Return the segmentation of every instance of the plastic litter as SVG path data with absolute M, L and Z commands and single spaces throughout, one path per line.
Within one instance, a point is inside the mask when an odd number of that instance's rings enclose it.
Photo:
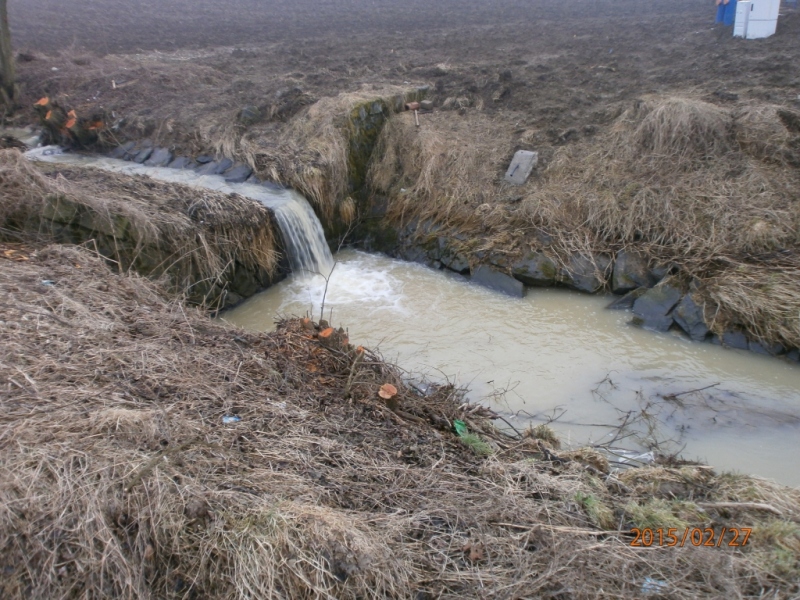
M 454 426 L 454 430 L 460 438 L 468 433 L 468 429 L 465 422 L 458 420 L 454 420 L 453 424 Z
M 51 280 L 42 280 L 41 283 L 42 285 L 49 286 L 53 286 L 55 285 L 55 281 Z
M 651 451 L 642 453 L 637 451 L 618 449 L 614 448 L 613 452 L 618 458 L 618 463 L 635 465 L 640 464 L 652 464 L 655 460 L 655 454 Z
M 641 590 L 643 594 L 654 594 L 663 593 L 667 591 L 670 585 L 667 582 L 647 577 L 642 585 Z
M 241 421 L 241 417 L 235 415 L 233 416 L 223 416 L 222 420 L 224 424 L 230 424 L 234 423 L 239 422 Z

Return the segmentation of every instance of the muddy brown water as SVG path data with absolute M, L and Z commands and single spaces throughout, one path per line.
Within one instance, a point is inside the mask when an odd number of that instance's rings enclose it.
M 339 252 L 325 299 L 325 318 L 348 328 L 352 341 L 379 349 L 385 357 L 412 373 L 421 373 L 433 381 L 450 381 L 470 387 L 469 399 L 491 405 L 519 429 L 530 423 L 549 422 L 566 444 L 612 443 L 616 446 L 646 452 L 655 441 L 662 451 L 680 451 L 684 458 L 702 460 L 720 469 L 753 474 L 800 486 L 800 368 L 775 359 L 690 341 L 674 334 L 658 334 L 629 326 L 630 313 L 605 310 L 611 298 L 557 289 L 530 289 L 525 299 L 513 299 L 474 285 L 461 277 L 415 264 L 354 251 Z M 223 315 L 225 320 L 253 331 L 272 330 L 277 315 L 311 315 L 318 320 L 326 280 L 318 276 L 291 277 Z

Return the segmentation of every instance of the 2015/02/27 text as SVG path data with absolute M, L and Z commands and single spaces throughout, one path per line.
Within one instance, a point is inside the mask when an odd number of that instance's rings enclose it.
M 686 528 L 681 534 L 677 528 L 647 528 L 641 529 L 632 527 L 631 532 L 635 537 L 629 546 L 638 547 L 664 546 L 671 547 L 683 547 L 688 544 L 695 546 L 720 547 L 724 546 L 733 547 L 742 547 L 746 545 L 753 528 L 723 528 L 719 531 L 711 528 Z M 726 543 L 726 535 L 729 539 Z

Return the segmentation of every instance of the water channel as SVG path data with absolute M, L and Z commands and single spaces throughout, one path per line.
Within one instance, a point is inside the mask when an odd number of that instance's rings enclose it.
M 562 289 L 530 289 L 524 299 L 511 298 L 472 284 L 459 275 L 393 259 L 349 250 L 338 253 L 325 298 L 325 316 L 335 325 L 348 327 L 352 341 L 379 349 L 386 358 L 433 381 L 450 381 L 469 388 L 470 400 L 487 403 L 520 429 L 531 423 L 549 423 L 568 445 L 609 443 L 643 453 L 653 448 L 700 460 L 718 468 L 769 477 L 787 485 L 800 485 L 800 368 L 773 358 L 692 342 L 676 334 L 658 334 L 629 326 L 630 313 L 606 310 L 610 297 L 586 295 Z M 103 169 L 247 196 L 268 206 L 278 219 L 297 274 L 250 299 L 222 317 L 235 325 L 258 331 L 272 330 L 277 315 L 311 315 L 318 319 L 326 279 L 306 271 L 328 272 L 332 264 L 319 223 L 305 200 L 295 192 L 268 185 L 228 184 L 220 176 L 201 176 L 193 171 L 143 166 L 119 160 L 65 153 L 53 147 L 34 149 L 27 154 L 33 160 Z
M 585 295 L 565 289 L 530 289 L 524 299 L 511 298 L 472 284 L 461 276 L 390 258 L 348 250 L 338 254 L 325 299 L 325 315 L 335 325 L 348 327 L 352 341 L 379 349 L 385 357 L 410 372 L 423 373 L 432 381 L 449 380 L 469 387 L 471 400 L 488 403 L 521 429 L 531 422 L 548 422 L 567 444 L 607 443 L 627 416 L 626 432 L 614 444 L 647 451 L 647 442 L 657 441 L 663 451 L 680 451 L 685 459 L 699 459 L 721 469 L 760 475 L 791 485 L 800 485 L 800 369 L 777 359 L 690 341 L 675 334 L 658 334 L 628 325 L 631 313 L 604 309 L 611 297 Z M 318 316 L 326 282 L 321 276 L 295 276 L 253 297 L 224 315 L 225 320 L 251 330 L 270 331 L 277 315 Z M 701 392 L 683 393 L 712 385 Z

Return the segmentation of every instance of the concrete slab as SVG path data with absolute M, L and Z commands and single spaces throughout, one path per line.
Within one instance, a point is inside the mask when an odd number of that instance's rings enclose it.
M 505 176 L 505 182 L 515 185 L 521 185 L 525 183 L 530 175 L 533 169 L 538 164 L 538 152 L 520 150 L 516 152 L 509 167 Z

